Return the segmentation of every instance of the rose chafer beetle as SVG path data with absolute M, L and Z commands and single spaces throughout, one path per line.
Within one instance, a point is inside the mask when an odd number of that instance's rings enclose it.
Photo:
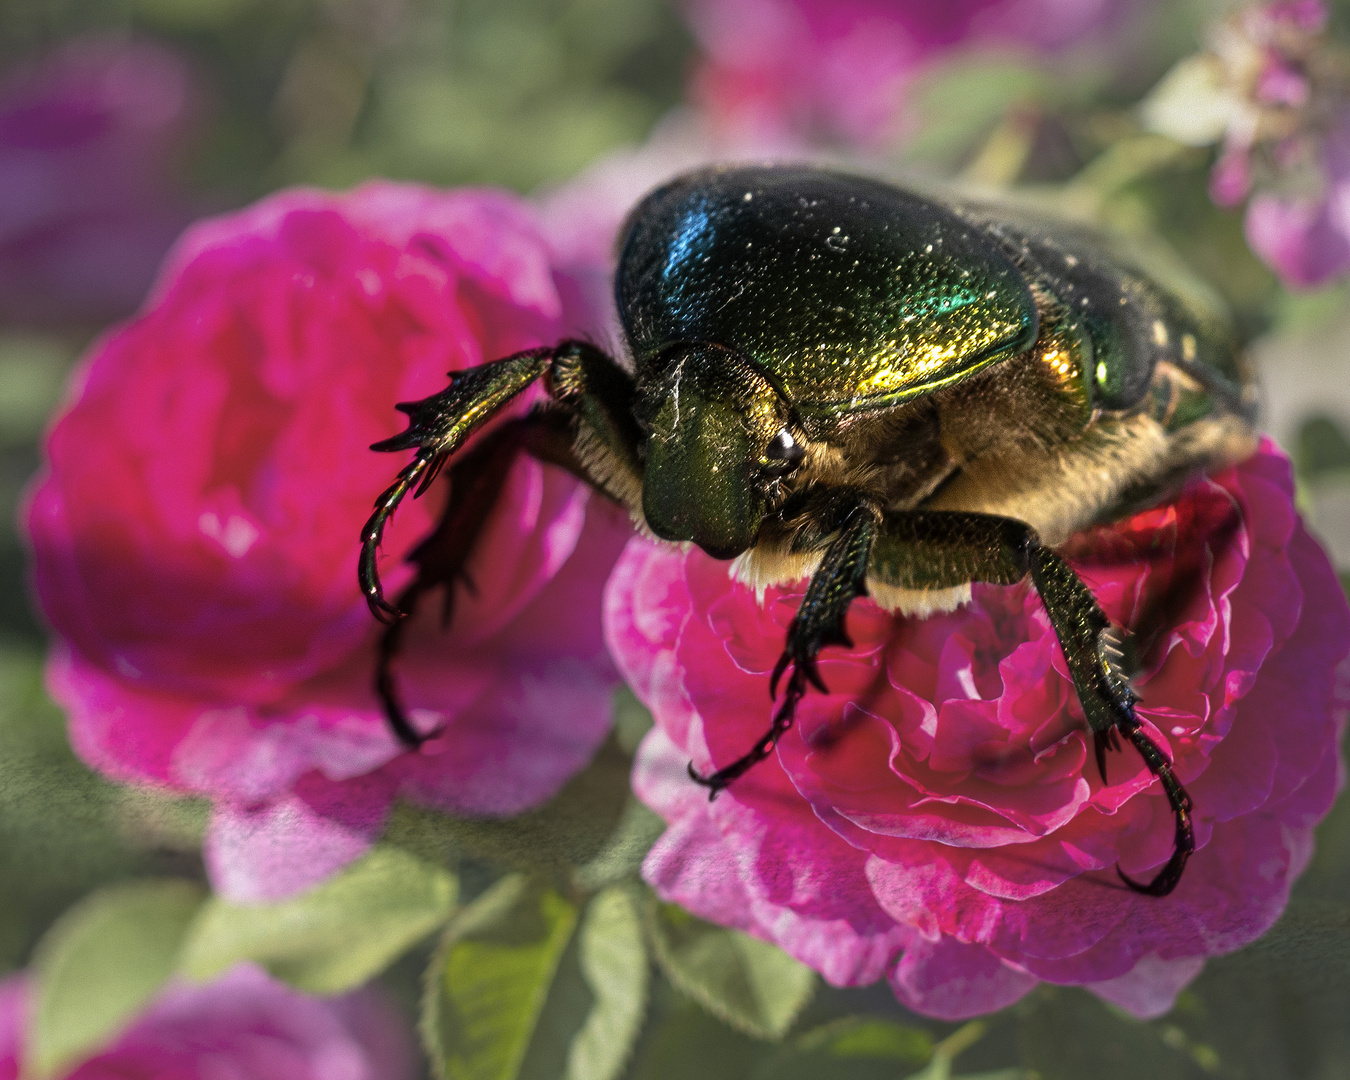
M 402 408 L 411 426 L 373 449 L 417 451 L 363 528 L 359 580 L 373 611 L 391 622 L 376 683 L 395 731 L 411 746 L 420 740 L 401 709 L 391 673 L 403 613 L 426 588 L 452 584 L 513 455 L 522 449 L 570 468 L 629 509 L 637 522 L 665 541 L 692 541 L 754 588 L 810 578 L 769 689 L 788 676 L 764 736 L 736 762 L 698 780 L 714 795 L 772 752 L 809 685 L 824 688 L 815 661 L 825 645 L 850 645 L 843 622 L 853 598 L 866 595 L 888 610 L 916 614 L 951 609 L 969 598 L 971 582 L 1014 584 L 1030 576 L 1060 641 L 1105 779 L 1105 751 L 1125 735 L 1160 781 L 1176 817 L 1174 854 L 1149 883 L 1125 882 L 1154 896 L 1172 892 L 1194 847 L 1189 797 L 1135 714 L 1126 632 L 1110 623 L 1085 585 L 1054 549 L 1079 529 L 1118 519 L 1164 497 L 1194 473 L 1238 461 L 1254 449 L 1254 390 L 1229 324 L 1199 289 L 1141 264 L 1096 232 L 974 204 L 940 202 L 870 179 L 797 166 L 716 168 L 683 176 L 650 193 L 631 214 L 622 241 L 615 291 L 631 364 L 623 364 L 583 340 L 532 349 L 454 375 L 446 391 Z M 386 521 L 409 489 L 420 494 L 474 430 L 541 378 L 549 403 L 488 433 L 457 461 L 444 524 L 412 554 L 420 574 L 395 606 L 382 597 L 375 556 Z

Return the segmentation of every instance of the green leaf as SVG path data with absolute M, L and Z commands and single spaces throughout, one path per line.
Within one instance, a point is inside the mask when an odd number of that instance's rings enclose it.
M 93 893 L 62 916 L 41 940 L 34 955 L 35 1003 L 29 1027 L 29 1069 L 38 1078 L 58 1074 L 115 1039 L 174 972 L 183 939 L 204 898 L 204 891 L 189 881 L 136 881 Z
M 398 849 L 382 846 L 305 894 L 279 904 L 242 906 L 213 897 L 201 911 L 185 944 L 182 968 L 193 979 L 208 981 L 242 959 L 260 962 L 275 976 L 309 993 L 336 994 L 367 982 L 419 940 L 445 922 L 456 902 L 457 880 L 447 871 L 423 862 Z
M 502 879 L 460 913 L 449 927 L 428 971 L 421 1025 L 423 1038 L 436 1075 L 447 1080 L 512 1080 L 519 1075 L 555 975 L 577 922 L 576 907 L 552 889 L 536 885 L 517 873 Z
M 615 693 L 613 708 L 616 741 L 621 749 L 630 756 L 634 755 L 643 738 L 654 725 L 654 719 L 650 711 L 638 699 L 629 686 L 621 685 Z
M 1331 417 L 1318 414 L 1305 419 L 1298 432 L 1294 455 L 1300 474 L 1307 479 L 1319 478 L 1328 474 L 1344 474 L 1350 471 L 1350 444 L 1338 423 Z
M 953 164 L 1014 105 L 1044 100 L 1057 94 L 1056 82 L 1044 70 L 1012 59 L 985 54 L 954 59 L 934 66 L 917 80 L 910 97 L 919 123 L 917 129 L 908 135 L 903 150 L 905 161 Z
M 746 1080 L 758 1063 L 763 1062 L 774 1052 L 774 1047 L 734 1030 L 714 1017 L 708 1011 L 682 996 L 666 1011 L 650 1036 L 645 1038 L 629 1076 L 633 1080 Z M 664 983 L 659 985 L 673 996 L 674 992 Z
M 583 1025 L 571 1043 L 564 1080 L 611 1080 L 619 1073 L 630 1054 L 642 1024 L 647 999 L 648 963 L 640 919 L 630 892 L 614 886 L 595 896 L 588 906 L 579 941 L 579 959 L 582 973 L 595 1001 Z
M 933 1041 L 926 1031 L 879 1019 L 863 1017 L 847 1017 L 812 1030 L 793 1040 L 792 1046 L 764 1063 L 751 1074 L 751 1080 L 814 1080 L 826 1076 L 840 1080 L 891 1080 L 929 1061 L 933 1052 Z
M 610 737 L 587 768 L 571 780 L 555 798 L 537 810 L 510 819 L 494 820 L 456 818 L 407 805 L 397 806 L 384 840 L 427 858 L 444 858 L 447 851 L 533 872 L 583 865 L 602 856 L 622 821 L 630 800 L 631 761 Z
M 648 908 L 646 921 L 656 959 L 671 982 L 725 1022 L 750 1035 L 764 1039 L 781 1039 L 815 990 L 814 972 L 772 945 L 735 930 L 718 927 L 694 917 L 677 906 L 653 901 Z
M 663 820 L 635 798 L 630 797 L 612 831 L 601 849 L 588 861 L 574 870 L 573 879 L 578 887 L 587 891 L 593 891 L 629 878 L 636 879 L 646 855 L 666 827 Z
M 1022 1006 L 1018 1035 L 1024 1065 L 1045 1080 L 1137 1080 L 1142 1076 L 1155 1080 L 1189 1080 L 1197 1076 L 1197 1065 L 1183 1049 L 1165 1041 L 1161 1024 L 1143 1023 L 1107 1005 L 1083 990 L 1043 987 Z
M 69 343 L 55 336 L 24 332 L 0 331 L 0 445 L 9 445 L 37 439 L 54 406 L 60 401 L 63 383 L 76 355 Z

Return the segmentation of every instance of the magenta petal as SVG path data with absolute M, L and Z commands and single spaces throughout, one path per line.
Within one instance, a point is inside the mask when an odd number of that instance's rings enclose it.
M 945 937 L 936 942 L 920 938 L 909 946 L 890 977 L 890 984 L 902 1004 L 918 1013 L 949 1021 L 961 1020 L 998 1010 L 1015 1003 L 1038 984 L 1035 977 L 1008 964 L 983 946 L 963 944 Z
M 1139 5 L 1133 0 L 955 0 L 940 4 L 875 0 L 685 0 L 683 5 L 706 56 L 694 82 L 693 97 L 711 113 L 715 122 L 742 138 L 800 133 L 874 147 L 901 129 L 907 84 L 928 64 L 961 47 L 985 47 L 1053 53 L 1087 39 L 1099 37 Z
M 21 1064 L 24 1034 L 28 1022 L 27 995 L 27 980 L 23 974 L 13 974 L 0 981 L 0 1080 L 17 1080 Z
M 1155 955 L 1142 957 L 1128 973 L 1115 979 L 1085 984 L 1087 989 L 1103 999 L 1124 1009 L 1141 1020 L 1154 1019 L 1170 1011 L 1179 992 L 1198 975 L 1204 964 L 1204 957 L 1195 956 L 1166 961 Z

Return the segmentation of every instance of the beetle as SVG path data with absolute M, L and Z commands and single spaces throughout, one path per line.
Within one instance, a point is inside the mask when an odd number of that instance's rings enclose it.
M 706 168 L 677 178 L 644 197 L 623 230 L 615 287 L 628 364 L 579 339 L 527 350 L 453 375 L 445 391 L 401 406 L 410 426 L 374 450 L 416 452 L 363 527 L 358 581 L 373 611 L 388 622 L 377 683 L 391 725 L 410 746 L 420 739 L 401 710 L 391 673 L 402 613 L 431 585 L 453 582 L 513 454 L 522 449 L 567 466 L 630 510 L 638 524 L 662 540 L 695 544 L 754 588 L 810 578 L 768 689 L 774 702 L 766 732 L 740 759 L 706 776 L 689 771 L 714 796 L 771 753 L 809 686 L 825 689 L 815 663 L 826 645 L 850 646 L 843 622 L 852 600 L 866 594 L 887 610 L 916 615 L 952 609 L 968 599 L 972 581 L 1012 585 L 1030 577 L 1058 637 L 1106 780 L 1106 750 L 1131 742 L 1164 789 L 1175 817 L 1174 852 L 1150 882 L 1121 878 L 1137 891 L 1160 896 L 1173 891 L 1194 848 L 1191 799 L 1136 716 L 1128 634 L 1111 622 L 1056 547 L 1083 528 L 1122 518 L 1173 493 L 1190 475 L 1238 461 L 1255 449 L 1255 392 L 1240 345 L 1220 308 L 1186 278 L 1150 267 L 1106 235 L 1022 212 L 928 197 L 876 180 L 803 165 Z M 441 529 L 412 554 L 420 575 L 396 605 L 382 595 L 375 559 L 385 523 L 409 490 L 420 494 L 476 429 L 539 379 L 548 403 L 486 435 L 455 462 L 450 506 Z

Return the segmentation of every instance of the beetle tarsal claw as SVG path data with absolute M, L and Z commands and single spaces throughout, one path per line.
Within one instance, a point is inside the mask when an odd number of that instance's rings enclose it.
M 382 622 L 388 623 L 400 619 L 405 613 L 398 607 L 389 603 L 385 598 L 378 570 L 378 553 L 386 524 L 408 491 L 419 479 L 429 466 L 435 467 L 436 457 L 419 455 L 399 473 L 394 484 L 384 491 L 376 501 L 374 511 L 363 527 L 361 533 L 362 547 L 358 565 L 358 583 L 372 613 Z
M 1145 733 L 1131 710 L 1128 717 L 1117 726 L 1136 748 L 1153 774 L 1158 778 L 1164 789 L 1175 818 L 1174 851 L 1168 861 L 1152 880 L 1146 883 L 1140 883 L 1129 877 L 1117 867 L 1117 872 L 1123 882 L 1137 892 L 1159 897 L 1169 895 L 1180 881 L 1187 862 L 1195 847 L 1192 818 L 1193 804 L 1187 792 L 1175 776 L 1172 764 L 1156 743 Z
M 1106 767 L 1106 751 L 1119 751 L 1121 747 L 1117 728 L 1111 728 L 1104 731 L 1093 731 L 1093 738 L 1095 758 L 1103 784 L 1107 784 Z

